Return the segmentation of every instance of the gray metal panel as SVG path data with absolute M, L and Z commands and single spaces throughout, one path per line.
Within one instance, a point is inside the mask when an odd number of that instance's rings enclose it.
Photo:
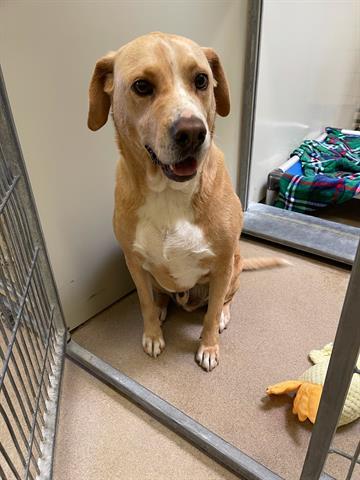
M 245 213 L 243 232 L 259 238 L 261 238 L 292 247 L 308 252 L 326 257 L 337 261 L 351 265 L 354 260 L 360 236 L 360 229 L 358 228 L 333 222 L 315 217 L 285 210 L 259 203 L 251 203 Z
M 262 0 L 252 0 L 248 2 L 247 32 L 245 56 L 244 79 L 242 106 L 240 141 L 239 166 L 238 173 L 238 193 L 244 210 L 247 210 L 249 181 L 250 174 L 253 140 L 255 116 L 258 63 L 260 46 L 261 21 L 263 4 Z
M 345 400 L 360 351 L 360 266 L 360 245 L 357 252 L 342 311 L 332 352 L 318 412 L 300 480 L 315 480 L 319 478 L 327 457 L 328 453 Z M 356 457 L 359 453 L 359 446 L 355 453 L 351 468 L 355 468 Z M 352 475 L 350 470 L 347 479 Z

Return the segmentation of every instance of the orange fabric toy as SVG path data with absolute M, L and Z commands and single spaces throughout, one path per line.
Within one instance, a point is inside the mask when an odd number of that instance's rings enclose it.
M 269 395 L 273 394 L 277 395 L 297 392 L 294 400 L 293 409 L 293 413 L 297 415 L 299 420 L 302 422 L 308 418 L 313 424 L 315 421 L 319 405 L 322 392 L 322 385 L 301 381 L 285 381 L 269 387 L 267 388 L 266 393 Z
M 266 391 L 268 395 L 273 395 L 287 394 L 296 392 L 293 405 L 293 413 L 297 415 L 299 420 L 303 423 L 307 418 L 313 423 L 315 423 L 317 413 L 329 363 L 332 350 L 332 344 L 328 344 L 322 350 L 314 350 L 310 352 L 309 356 L 314 365 L 304 372 L 302 376 L 297 380 L 292 380 L 279 383 L 268 387 Z M 354 373 L 341 416 L 339 420 L 338 427 L 347 424 L 359 418 L 360 416 L 360 377 L 359 373 Z M 357 363 L 357 368 L 360 369 L 360 356 Z

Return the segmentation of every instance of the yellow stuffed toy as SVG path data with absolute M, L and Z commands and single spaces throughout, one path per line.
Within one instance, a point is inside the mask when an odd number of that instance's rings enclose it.
M 293 407 L 293 413 L 297 415 L 299 420 L 302 422 L 308 418 L 314 424 L 317 413 L 332 350 L 332 342 L 320 350 L 314 350 L 310 352 L 309 356 L 314 365 L 304 372 L 302 376 L 297 380 L 292 380 L 279 383 L 268 387 L 266 391 L 268 395 L 278 395 L 296 392 Z M 354 373 L 341 416 L 339 420 L 338 426 L 344 425 L 356 420 L 360 417 L 360 373 Z M 360 355 L 357 364 L 357 369 L 360 369 Z

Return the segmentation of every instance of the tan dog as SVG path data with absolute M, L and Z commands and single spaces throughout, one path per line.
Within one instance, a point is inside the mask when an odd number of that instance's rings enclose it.
M 242 226 L 242 210 L 225 167 L 223 155 L 213 142 L 215 115 L 227 116 L 230 109 L 229 89 L 221 63 L 216 53 L 211 48 L 203 48 L 181 36 L 153 33 L 136 39 L 115 52 L 111 52 L 97 62 L 90 86 L 90 103 L 88 125 L 91 130 L 97 130 L 105 124 L 111 107 L 121 156 L 117 167 L 114 221 L 115 234 L 123 249 L 128 267 L 138 291 L 144 324 L 143 348 L 150 356 L 157 357 L 165 347 L 161 325 L 166 315 L 169 294 L 188 311 L 208 303 L 204 319 L 200 345 L 196 355 L 197 362 L 209 372 L 219 363 L 219 334 L 228 324 L 230 317 L 229 305 L 239 286 L 239 276 L 242 269 L 280 264 L 278 259 L 259 259 L 246 265 L 240 257 L 239 239 Z

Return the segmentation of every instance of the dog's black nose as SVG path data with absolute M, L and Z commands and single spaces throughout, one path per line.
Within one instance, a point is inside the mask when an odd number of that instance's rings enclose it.
M 185 150 L 194 151 L 199 147 L 200 147 L 205 140 L 207 132 L 206 128 L 202 120 L 194 116 L 189 117 L 180 117 L 173 125 L 171 129 L 172 138 L 176 144 L 181 150 Z

